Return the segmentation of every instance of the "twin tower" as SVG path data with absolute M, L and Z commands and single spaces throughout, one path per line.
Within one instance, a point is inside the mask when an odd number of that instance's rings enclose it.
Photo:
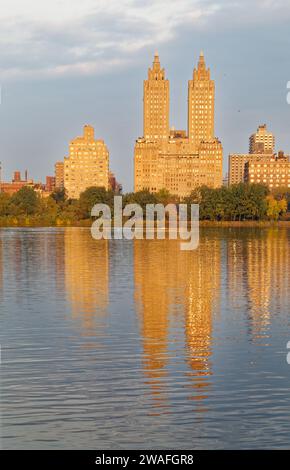
M 210 70 L 206 68 L 203 52 L 200 55 L 198 65 L 193 72 L 193 78 L 188 83 L 188 131 L 170 129 L 169 118 L 169 81 L 165 77 L 165 70 L 161 68 L 158 54 L 156 52 L 152 67 L 148 69 L 148 79 L 144 81 L 144 93 L 143 97 L 144 113 L 143 118 L 144 128 L 143 137 L 137 139 L 135 146 L 134 161 L 134 179 L 135 191 L 147 189 L 151 192 L 157 192 L 162 189 L 166 189 L 171 193 L 181 197 L 187 196 L 196 188 L 203 185 L 211 187 L 219 187 L 222 183 L 222 144 L 214 135 L 214 112 L 215 88 L 214 81 L 210 79 Z

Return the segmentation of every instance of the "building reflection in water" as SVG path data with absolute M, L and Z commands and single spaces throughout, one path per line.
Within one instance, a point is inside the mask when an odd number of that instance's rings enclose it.
M 187 345 L 189 352 L 188 359 L 191 369 L 192 380 L 196 393 L 192 398 L 196 400 L 201 400 L 207 397 L 206 389 L 210 384 L 208 378 L 212 373 L 211 368 L 212 342 L 213 314 L 217 315 L 219 308 L 220 284 L 221 262 L 221 250 L 220 241 L 214 238 L 202 240 L 198 249 L 193 251 L 186 261 L 187 266 L 186 273 L 187 282 L 185 292 L 184 300 L 185 304 L 186 334 Z
M 4 268 L 3 251 L 3 244 L 1 234 L 0 232 L 0 301 L 4 300 L 3 299 L 4 285 Z
M 170 323 L 174 310 L 174 306 L 178 305 L 178 311 L 183 313 L 185 332 L 183 340 L 186 344 L 186 361 L 189 367 L 192 387 L 191 398 L 199 401 L 207 396 L 206 390 L 210 385 L 209 377 L 211 373 L 211 341 L 214 303 L 219 297 L 220 271 L 220 242 L 214 239 L 201 240 L 199 249 L 191 251 L 181 251 L 179 240 L 147 241 L 138 240 L 134 242 L 135 298 L 140 318 L 144 357 L 144 372 L 148 380 L 155 400 L 165 400 L 166 380 L 170 355 L 169 349 L 170 337 Z
M 290 261 L 289 250 L 289 241 L 286 230 L 276 228 L 272 228 L 263 232 L 260 237 L 256 237 L 247 241 L 247 278 L 248 284 L 247 289 L 250 302 L 249 316 L 251 331 L 253 339 L 259 339 L 261 336 L 268 335 L 271 317 L 271 311 L 275 304 L 275 311 L 279 310 L 283 303 L 289 299 L 289 287 L 290 283 L 288 266 Z
M 90 230 L 84 229 L 67 229 L 64 234 L 65 258 L 65 282 L 68 299 L 71 305 L 72 313 L 73 318 L 80 320 L 85 335 L 92 336 L 96 333 L 96 320 L 107 314 L 108 300 L 109 267 L 108 240 L 94 240 L 91 235 Z
M 255 341 L 268 337 L 271 320 L 271 310 L 282 311 L 289 301 L 289 287 L 290 283 L 288 266 L 290 261 L 289 248 L 289 230 L 281 228 L 270 228 L 265 230 L 257 229 L 248 229 L 244 234 L 242 230 L 234 231 L 235 236 L 227 241 L 228 253 L 228 294 L 231 306 L 233 310 L 240 308 L 243 299 L 247 300 L 246 308 L 250 338 Z

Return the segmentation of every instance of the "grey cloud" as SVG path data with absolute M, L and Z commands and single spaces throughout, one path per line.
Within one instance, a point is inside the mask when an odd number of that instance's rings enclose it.
M 141 15 L 145 5 L 140 2 L 128 2 L 135 7 L 117 14 L 113 11 L 91 14 L 79 19 L 72 21 L 68 24 L 46 22 L 24 21 L 16 19 L 8 24 L 0 22 L 0 36 L 3 40 L 0 46 L 0 60 L 2 76 L 33 72 L 38 69 L 40 73 L 59 71 L 60 66 L 68 73 L 75 70 L 84 73 L 98 72 L 103 66 L 127 63 L 139 51 L 146 47 L 169 40 L 176 34 L 179 27 L 182 23 L 187 21 L 185 8 L 187 4 L 190 11 L 200 8 L 198 2 L 191 2 L 183 1 L 183 8 L 177 9 L 176 18 L 163 17 L 159 11 L 150 18 L 150 3 L 146 2 L 146 11 Z M 165 5 L 164 0 L 157 2 L 151 2 L 151 7 L 156 9 L 156 4 Z M 93 63 L 98 60 L 99 64 Z

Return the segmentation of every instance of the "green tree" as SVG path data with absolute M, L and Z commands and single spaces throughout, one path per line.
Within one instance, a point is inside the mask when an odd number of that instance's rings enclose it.
M 66 192 L 64 188 L 60 189 L 58 188 L 53 191 L 49 197 L 53 199 L 56 203 L 64 203 L 67 198 Z
M 32 215 L 36 214 L 39 208 L 40 204 L 40 199 L 36 192 L 35 192 L 33 188 L 27 186 L 23 186 L 17 193 L 13 194 L 10 200 L 10 212 L 14 215 Z
M 7 193 L 0 193 L 0 216 L 5 216 L 9 215 L 9 211 L 10 197 Z
M 229 188 L 230 196 L 227 202 L 227 208 L 228 216 L 230 220 L 258 220 L 266 218 L 267 205 L 266 202 L 266 197 L 269 192 L 268 188 L 266 186 L 258 184 L 249 184 L 239 183 L 241 184 L 234 185 Z
M 265 218 L 267 209 L 266 198 L 269 191 L 264 185 L 250 185 L 241 183 L 230 187 L 212 188 L 204 186 L 198 188 L 193 191 L 189 197 L 185 198 L 184 202 L 189 204 L 194 203 L 199 204 L 200 208 L 200 220 L 234 220 L 245 220 L 249 219 L 256 220 Z
M 81 194 L 78 203 L 78 210 L 77 212 L 80 219 L 89 219 L 91 215 L 91 211 L 94 205 L 98 203 L 103 203 L 109 205 L 112 210 L 113 206 L 113 202 L 114 194 L 111 190 L 107 191 L 104 187 L 89 187 Z
M 171 194 L 167 189 L 163 188 L 164 189 L 159 190 L 155 195 L 157 202 L 162 204 L 165 206 L 168 204 L 178 204 L 179 200 L 179 198 L 175 195 Z
M 132 203 L 138 204 L 142 207 L 144 215 L 145 213 L 147 203 L 148 204 L 155 204 L 158 202 L 156 196 L 148 191 L 149 190 L 143 190 L 133 193 L 129 193 L 124 196 L 123 201 L 123 205 L 129 204 Z

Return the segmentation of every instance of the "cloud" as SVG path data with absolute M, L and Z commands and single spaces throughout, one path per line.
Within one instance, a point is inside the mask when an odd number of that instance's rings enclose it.
M 268 16 L 271 20 L 276 14 L 280 17 L 289 13 L 290 8 L 286 0 L 260 0 L 237 2 L 226 0 L 181 0 L 177 1 L 159 0 L 81 0 L 66 0 L 34 1 L 10 0 L 2 8 L 0 15 L 0 71 L 1 79 L 32 77 L 92 74 L 103 73 L 112 68 L 127 66 L 137 60 L 141 52 L 147 49 L 158 47 L 175 39 L 186 28 L 193 26 L 196 28 L 209 27 L 213 19 L 224 25 L 244 21 L 249 24 L 252 20 L 263 20 Z
M 199 1 L 179 0 L 178 4 L 164 0 L 145 1 L 133 0 L 114 1 L 114 0 L 93 2 L 89 1 L 80 2 L 72 0 L 68 3 L 52 1 L 49 9 L 44 14 L 42 10 L 30 11 L 31 2 L 27 2 L 27 11 L 18 5 L 13 0 L 11 9 L 14 13 L 9 16 L 9 9 L 5 8 L 0 17 L 0 72 L 2 78 L 32 76 L 101 73 L 112 67 L 126 65 L 134 60 L 140 51 L 172 40 L 182 25 L 195 23 L 200 19 L 211 14 L 216 10 L 216 6 L 211 4 L 201 7 Z M 73 7 L 82 3 L 82 10 Z M 66 15 L 65 5 L 69 8 Z

